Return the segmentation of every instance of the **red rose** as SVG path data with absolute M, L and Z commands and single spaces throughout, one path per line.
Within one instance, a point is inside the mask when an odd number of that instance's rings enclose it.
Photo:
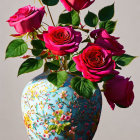
M 77 11 L 84 9 L 90 6 L 95 0 L 60 0 L 66 9 L 66 10 L 71 11 L 73 9 Z
M 48 32 L 44 32 L 43 35 L 43 39 L 44 37 L 45 44 L 48 49 L 52 51 L 53 54 L 62 56 L 68 54 L 68 53 L 72 53 L 78 50 L 79 46 L 80 43 L 82 39 L 81 34 L 80 32 L 76 31 L 71 27 L 70 26 L 64 27 L 59 26 L 57 27 L 49 26 L 48 28 Z
M 130 79 L 128 78 L 125 79 L 123 76 L 116 75 L 113 79 L 109 80 L 106 83 L 105 81 L 104 88 L 104 94 L 106 98 L 112 109 L 116 108 L 115 107 L 115 104 L 119 106 L 120 107 L 125 107 L 125 108 L 130 106 L 133 102 L 134 98 L 133 87 L 133 82 L 128 80 Z
M 114 60 L 112 60 L 112 56 L 110 52 L 111 51 L 106 50 L 102 47 L 100 45 L 92 44 L 94 43 L 89 43 L 86 49 L 84 49 L 83 53 L 77 56 L 73 57 L 74 62 L 75 60 L 77 70 L 83 72 L 83 77 L 87 79 L 88 79 L 93 82 L 97 82 L 99 81 L 105 76 L 109 74 L 117 73 L 118 72 L 114 71 L 116 65 Z
M 34 30 L 39 28 L 41 24 L 41 22 L 45 12 L 44 7 L 39 8 L 39 9 L 33 6 L 28 5 L 28 6 L 23 7 L 18 10 L 13 16 L 11 16 L 7 22 L 9 23 L 9 25 L 14 27 L 16 31 L 17 32 L 21 34 L 24 34 L 28 32 L 33 32 Z
M 104 47 L 106 49 L 110 50 L 113 56 L 114 55 L 119 56 L 125 53 L 124 49 L 123 51 L 123 46 L 116 40 L 120 38 L 109 35 L 107 31 L 103 29 L 98 29 L 93 31 L 92 31 L 90 35 L 91 37 L 95 39 L 95 43 L 100 45 Z

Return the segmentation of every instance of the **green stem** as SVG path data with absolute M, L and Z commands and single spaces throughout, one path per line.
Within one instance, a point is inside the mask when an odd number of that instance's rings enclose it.
M 44 24 L 48 26 L 49 26 L 47 23 L 43 22 L 42 23 Z
M 102 92 L 104 92 L 104 89 L 99 90 Z
M 45 73 L 48 69 L 49 68 L 45 65 L 44 66 L 44 71 Z M 46 64 L 47 61 L 45 60 L 46 61 L 45 64 Z
M 48 5 L 47 4 L 47 8 L 52 22 L 53 26 L 55 26 L 51 13 Z
M 41 0 L 38 0 L 42 7 L 45 6 L 43 5 Z M 45 12 L 46 16 L 47 16 L 46 10 Z
M 67 58 L 68 57 L 64 56 L 64 70 L 67 70 Z
M 70 72 L 67 72 L 67 73 L 72 75 L 75 76 L 80 77 L 80 76 Z
M 84 29 L 77 26 L 72 26 L 74 29 L 78 29 L 87 33 L 89 33 L 89 29 Z

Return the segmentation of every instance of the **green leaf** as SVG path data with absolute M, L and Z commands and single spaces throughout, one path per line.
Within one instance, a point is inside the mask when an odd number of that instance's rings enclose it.
M 114 32 L 116 25 L 117 21 L 103 21 L 99 23 L 99 27 L 102 28 L 106 29 L 106 31 L 110 34 Z
M 18 76 L 22 74 L 31 72 L 41 68 L 43 64 L 43 60 L 39 60 L 32 58 L 27 59 L 25 62 L 23 62 L 19 69 L 18 74 Z
M 82 73 L 80 71 L 76 71 L 74 72 L 70 72 L 75 75 L 82 76 Z
M 114 2 L 112 5 L 105 7 L 99 11 L 98 15 L 100 20 L 102 21 L 106 21 L 111 19 L 114 15 Z
M 79 77 L 74 77 L 71 81 L 71 86 L 75 91 L 75 92 L 81 96 L 88 98 L 90 98 L 94 93 L 97 88 L 97 84 L 96 86 L 95 83 L 92 82 L 87 79 L 86 79 L 82 77 L 83 78 Z
M 45 44 L 45 42 L 40 40 L 32 40 L 31 43 L 32 47 L 33 45 L 32 54 L 35 56 L 39 56 L 43 50 L 44 49 L 46 49 Z
M 60 66 L 59 60 L 55 60 L 51 62 L 47 62 L 45 65 L 50 69 L 53 70 L 57 70 L 61 67 Z
M 70 54 L 70 53 L 66 55 L 66 60 L 72 60 L 73 54 Z
M 54 85 L 58 87 L 58 88 L 64 84 L 68 76 L 67 72 L 63 71 L 58 71 L 60 72 L 54 72 L 48 75 L 48 81 L 52 83 Z
M 59 0 L 42 0 L 43 4 L 50 6 L 54 6 L 54 5 L 58 4 Z
M 115 60 L 116 63 L 121 66 L 126 66 L 132 62 L 132 60 L 136 58 L 136 56 L 132 56 L 127 54 L 124 54 L 120 56 L 115 56 L 114 55 L 113 60 Z
M 109 75 L 108 75 L 102 78 L 102 81 L 106 81 L 111 79 L 116 75 L 111 74 Z
M 120 56 L 112 56 L 112 58 L 116 63 L 117 60 L 117 58 L 118 60 Z
M 89 11 L 88 12 L 88 13 L 85 18 L 84 20 L 87 25 L 91 27 L 95 27 L 98 23 L 98 19 L 97 15 Z
M 48 54 L 48 53 L 45 54 L 40 56 L 41 59 L 47 58 Z
M 45 42 L 40 40 L 32 40 L 31 43 L 33 47 L 39 49 L 39 48 L 44 49 L 46 49 L 45 44 Z
M 8 46 L 6 52 L 6 58 L 13 57 L 21 56 L 21 55 L 25 54 L 28 48 L 27 44 L 25 43 L 23 39 L 16 39 L 12 41 L 11 41 Z
M 72 60 L 71 60 L 68 65 L 69 71 L 71 72 L 73 72 L 77 71 L 76 67 L 76 63 Z
M 67 13 L 62 13 L 59 17 L 58 23 L 61 24 L 71 24 L 72 22 L 71 13 L 69 12 Z
M 72 25 L 77 26 L 79 26 L 80 22 L 80 20 L 79 13 L 76 11 L 72 10 L 71 12 L 72 24 Z
M 78 26 L 80 24 L 80 20 L 79 13 L 76 11 L 72 10 L 71 12 L 66 13 L 62 13 L 59 17 L 58 23 L 61 24 L 71 24 L 75 26 Z

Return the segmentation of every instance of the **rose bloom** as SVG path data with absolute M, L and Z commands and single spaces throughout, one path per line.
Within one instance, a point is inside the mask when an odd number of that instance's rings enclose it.
M 95 0 L 60 0 L 62 4 L 63 4 L 66 9 L 66 10 L 71 11 L 73 9 L 77 11 L 81 10 L 90 6 Z
M 53 54 L 62 56 L 68 54 L 68 53 L 72 53 L 78 50 L 79 46 L 79 42 L 80 43 L 82 39 L 81 34 L 80 32 L 76 31 L 71 27 L 70 26 L 64 27 L 59 26 L 57 27 L 50 26 L 49 25 L 47 33 L 46 30 L 43 34 L 43 38 L 44 38 L 46 48 L 47 48 L 52 51 Z
M 112 53 L 112 55 L 120 56 L 121 55 L 125 53 L 126 52 L 122 49 L 125 48 L 117 41 L 119 38 L 120 37 L 116 37 L 112 36 L 109 34 L 108 33 L 105 29 L 98 29 L 93 31 L 92 31 L 90 35 L 91 37 L 95 39 L 95 42 L 94 43 L 98 44 L 111 51 Z
M 28 32 L 33 32 L 34 30 L 39 28 L 41 24 L 41 22 L 45 12 L 44 7 L 39 8 L 39 9 L 34 7 L 33 5 L 33 7 L 29 5 L 27 6 L 26 6 L 22 8 L 21 8 L 12 16 L 11 16 L 7 22 L 9 23 L 9 25 L 14 27 L 16 31 L 17 32 L 21 34 L 24 34 Z
M 102 47 L 100 45 L 92 44 L 94 43 L 89 43 L 87 47 L 83 51 L 83 53 L 77 56 L 73 57 L 74 62 L 75 60 L 76 65 L 76 69 L 81 72 L 83 72 L 83 77 L 87 79 L 88 79 L 93 82 L 97 82 L 99 81 L 105 76 L 109 74 L 113 74 L 118 73 L 114 70 L 115 68 L 115 62 L 116 61 L 112 60 L 112 56 L 110 51 L 106 50 Z
M 106 98 L 112 109 L 116 108 L 115 107 L 115 104 L 119 106 L 119 107 L 123 107 L 124 108 L 128 107 L 133 103 L 134 97 L 133 86 L 133 82 L 128 80 L 130 79 L 129 78 L 125 78 L 122 76 L 116 75 L 113 79 L 106 81 L 103 87 L 104 87 L 104 94 Z

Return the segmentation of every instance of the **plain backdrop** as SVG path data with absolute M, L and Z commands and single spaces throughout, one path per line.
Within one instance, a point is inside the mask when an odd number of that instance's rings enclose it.
M 9 59 L 5 60 L 5 51 L 8 44 L 13 38 L 8 35 L 16 33 L 14 29 L 10 27 L 6 22 L 7 19 L 16 12 L 18 8 L 22 7 L 29 4 L 34 5 L 33 0 L 21 0 L 23 1 L 15 0 L 2 0 L 0 6 L 0 140 L 28 140 L 22 117 L 20 102 L 21 96 L 22 91 L 26 83 L 31 79 L 42 72 L 43 69 L 21 76 L 17 78 L 18 67 L 22 64 L 23 60 L 19 58 Z M 124 109 L 116 107 L 114 111 L 112 111 L 108 104 L 106 100 L 103 95 L 103 105 L 101 117 L 100 121 L 99 126 L 95 135 L 94 140 L 140 140 L 140 73 L 140 58 L 138 57 L 129 66 L 124 68 L 121 73 L 123 75 L 129 77 L 134 81 L 134 85 L 135 99 L 133 104 L 129 109 Z M 131 54 L 135 56 L 139 56 L 140 54 L 140 0 L 115 0 L 115 12 L 114 20 L 118 21 L 115 32 L 112 34 L 120 37 L 119 43 L 123 44 L 128 54 Z M 113 0 L 96 0 L 95 3 L 90 6 L 89 9 L 84 10 L 80 13 L 83 18 L 88 11 L 89 10 L 96 13 L 105 6 L 110 5 L 114 2 Z M 56 23 L 58 19 L 58 16 L 64 9 L 63 5 L 60 2 L 59 5 L 51 8 L 52 14 Z M 48 19 L 44 18 L 51 26 L 51 21 L 48 15 Z M 39 3 L 36 0 L 37 7 L 40 7 Z

